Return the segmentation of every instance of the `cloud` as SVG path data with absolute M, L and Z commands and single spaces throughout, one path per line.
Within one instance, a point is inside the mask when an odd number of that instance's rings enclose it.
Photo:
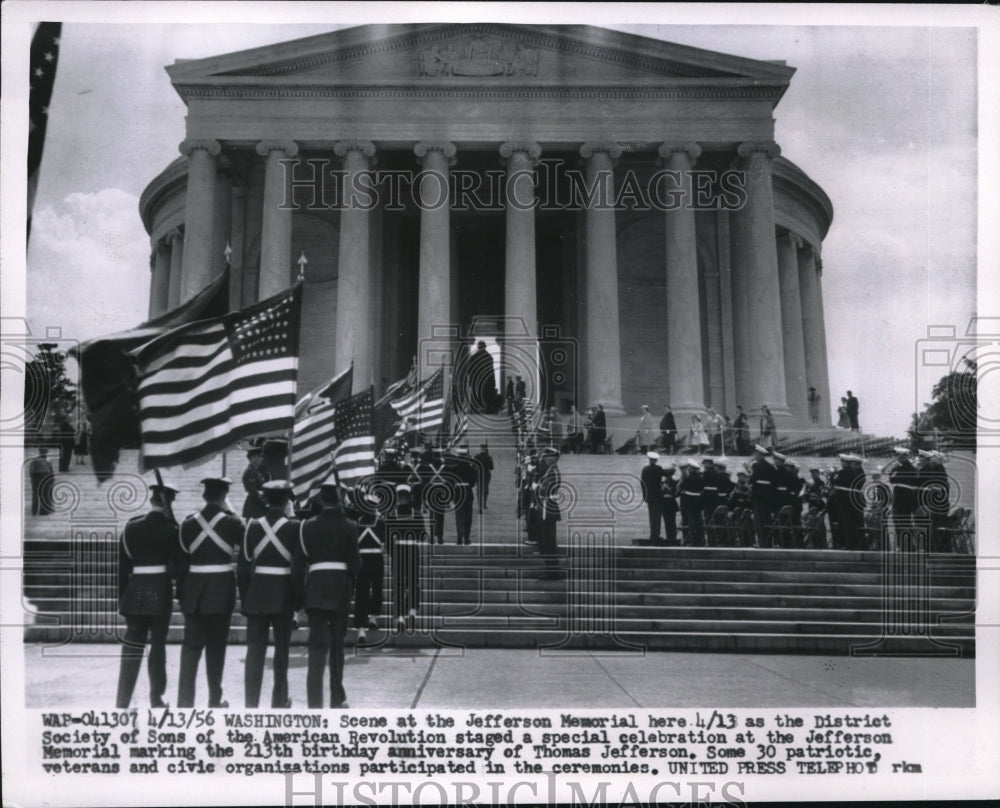
M 33 330 L 39 333 L 49 326 L 62 326 L 64 338 L 82 340 L 134 326 L 146 319 L 149 289 L 149 244 L 138 214 L 138 197 L 116 188 L 107 188 L 95 193 L 72 193 L 56 204 L 40 207 L 34 212 L 27 268 L 27 311 Z

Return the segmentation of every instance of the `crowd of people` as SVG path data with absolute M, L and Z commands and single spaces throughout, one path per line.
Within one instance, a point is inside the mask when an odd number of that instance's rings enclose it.
M 648 451 L 648 463 L 641 473 L 642 494 L 649 513 L 649 543 L 666 545 L 755 547 L 952 552 L 952 535 L 948 528 L 950 484 L 942 452 L 921 450 L 915 455 L 906 447 L 895 448 L 896 458 L 879 472 L 866 474 L 861 456 L 849 453 L 839 454 L 840 468 L 810 467 L 805 478 L 796 463 L 776 450 L 757 444 L 751 460 L 740 464 L 734 480 L 723 457 L 711 456 L 661 465 L 658 452 Z

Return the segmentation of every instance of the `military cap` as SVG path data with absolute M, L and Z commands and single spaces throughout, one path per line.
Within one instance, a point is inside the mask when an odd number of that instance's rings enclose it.
M 788 457 L 776 451 L 772 451 L 772 457 L 777 460 L 782 461 L 786 461 Z
M 180 489 L 170 483 L 164 482 L 155 482 L 149 485 L 149 490 L 152 492 L 156 492 L 161 491 L 173 494 L 175 496 L 180 493 Z
M 211 485 L 224 486 L 232 486 L 232 480 L 224 475 L 219 477 L 208 477 L 200 479 L 200 484 L 207 486 Z
M 647 458 L 651 460 L 659 460 L 660 456 L 657 452 L 653 451 L 649 451 L 647 454 Z
M 702 464 L 707 464 L 711 465 L 715 462 L 713 458 L 711 457 L 704 457 L 701 461 Z
M 292 492 L 293 488 L 292 484 L 287 480 L 272 480 L 264 483 L 262 487 L 265 492 L 283 492 L 288 493 Z M 324 486 L 328 484 L 324 482 Z
M 898 455 L 910 455 L 911 453 L 910 448 L 903 446 L 897 446 L 892 450 Z
M 770 450 L 764 447 L 757 443 L 754 447 L 754 451 L 762 454 L 766 456 L 770 454 Z
M 701 467 L 697 460 L 692 458 L 687 461 L 688 467 L 697 470 L 701 470 Z
M 929 459 L 933 457 L 934 453 L 931 451 L 924 450 L 920 449 L 922 450 L 918 450 L 918 455 L 923 458 Z
M 412 489 L 410 485 L 403 483 L 395 485 L 395 490 L 397 494 L 402 493 L 408 494 L 412 492 Z

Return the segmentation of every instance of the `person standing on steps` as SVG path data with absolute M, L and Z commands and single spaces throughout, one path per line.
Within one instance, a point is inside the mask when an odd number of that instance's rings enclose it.
M 236 601 L 235 558 L 243 538 L 244 526 L 242 520 L 227 510 L 226 501 L 231 482 L 227 477 L 202 479 L 204 507 L 184 520 L 180 529 L 178 561 L 178 598 L 184 617 L 184 634 L 181 651 L 178 696 L 178 707 L 194 707 L 196 673 L 204 650 L 209 693 L 208 707 L 229 707 L 223 699 L 222 682 L 231 620 Z
M 491 479 L 494 468 L 494 462 L 487 444 L 484 443 L 480 445 L 481 452 L 474 457 L 479 469 L 478 494 L 479 514 L 488 509 L 487 504 Z
M 119 613 L 125 617 L 126 631 L 122 646 L 116 701 L 117 709 L 129 709 L 141 666 L 145 645 L 149 645 L 148 669 L 150 706 L 156 708 L 169 706 L 163 700 L 167 684 L 165 645 L 173 607 L 173 582 L 178 536 L 178 526 L 172 513 L 171 504 L 179 491 L 174 486 L 162 483 L 150 486 L 150 511 L 128 521 L 120 538 L 118 573 Z
M 427 541 L 427 532 L 424 520 L 414 513 L 410 485 L 403 484 L 396 486 L 396 507 L 392 518 L 387 521 L 387 535 L 390 552 L 394 614 L 396 622 L 395 633 L 414 631 L 416 616 L 421 604 L 421 593 L 419 584 L 421 545 Z
M 648 463 L 643 468 L 640 475 L 643 499 L 647 505 L 649 520 L 649 535 L 648 540 L 650 544 L 661 544 L 660 524 L 664 519 L 662 486 L 664 474 L 663 468 L 659 466 L 659 454 L 651 451 L 647 453 Z

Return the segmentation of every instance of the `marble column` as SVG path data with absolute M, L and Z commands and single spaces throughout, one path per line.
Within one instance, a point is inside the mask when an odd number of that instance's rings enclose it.
M 169 246 L 170 259 L 168 297 L 167 309 L 171 310 L 177 307 L 181 302 L 182 275 L 183 261 L 183 236 L 177 228 L 169 232 L 164 238 Z
M 450 167 L 455 163 L 457 150 L 454 144 L 449 142 L 418 142 L 413 150 L 423 168 L 417 188 L 420 202 L 420 225 L 417 350 L 419 372 L 421 379 L 429 378 L 440 365 L 439 361 L 451 353 L 450 335 L 454 324 L 452 314 L 453 297 L 452 293 L 450 209 Z
M 804 344 L 806 387 L 814 386 L 821 397 L 819 427 L 829 427 L 832 423 L 832 414 L 835 402 L 831 400 L 830 394 L 821 279 L 821 273 L 815 248 L 808 244 L 798 255 L 799 288 L 801 297 L 802 325 Z
M 789 232 L 777 239 L 777 245 L 781 314 L 785 372 L 786 400 L 792 415 L 792 425 L 805 426 L 809 424 L 807 405 L 807 383 L 802 313 L 799 284 L 798 249 L 803 244 L 799 237 Z
M 282 161 L 295 157 L 298 153 L 298 145 L 291 141 L 264 140 L 257 144 L 256 152 L 266 159 L 263 198 L 263 210 L 258 288 L 258 300 L 264 300 L 288 288 L 292 283 L 292 219 L 291 192 L 292 165 L 283 165 Z
M 354 362 L 354 391 L 360 391 L 373 383 L 373 323 L 369 320 L 371 279 L 370 274 L 370 229 L 369 212 L 366 208 L 370 201 L 367 197 L 352 193 L 352 189 L 365 186 L 357 184 L 357 177 L 370 170 L 370 162 L 375 154 L 375 146 L 371 141 L 345 140 L 334 144 L 335 154 L 342 158 L 344 171 L 341 198 L 337 280 L 336 328 L 334 362 L 334 372 L 339 373 Z
M 170 248 L 165 239 L 160 239 L 156 243 L 153 253 L 152 270 L 150 289 L 149 315 L 150 319 L 157 317 L 167 311 L 169 307 L 170 273 Z
M 614 164 L 622 152 L 617 142 L 587 142 L 580 147 L 580 154 L 584 158 L 587 188 L 596 190 L 594 201 L 585 212 L 585 301 L 586 323 L 583 361 L 586 368 L 586 408 L 601 403 L 608 415 L 624 415 L 621 399 L 621 367 L 616 228 L 615 211 L 612 204 L 604 204 L 614 199 Z
M 659 146 L 659 155 L 666 169 L 678 177 L 674 185 L 681 193 L 682 204 L 665 212 L 666 282 L 666 316 L 668 355 L 666 361 L 670 404 L 676 416 L 703 413 L 705 409 L 700 305 L 695 220 L 690 172 L 701 151 L 696 143 L 666 144 Z
M 180 145 L 180 152 L 188 157 L 188 169 L 185 211 L 185 223 L 183 253 L 183 272 L 180 291 L 181 303 L 192 298 L 213 280 L 215 236 L 215 209 L 217 178 L 217 159 L 221 152 L 221 144 L 215 140 L 185 140 Z
M 767 405 L 774 416 L 789 416 L 786 399 L 780 292 L 775 232 L 771 161 L 781 152 L 776 143 L 769 142 L 745 142 L 737 148 L 745 174 L 746 205 L 737 214 L 741 220 L 741 233 L 745 239 L 743 259 L 745 272 L 749 371 L 748 378 L 751 400 L 744 405 L 757 410 L 762 405 Z
M 539 370 L 536 269 L 535 228 L 535 208 L 537 204 L 534 169 L 541 154 L 541 147 L 536 143 L 503 142 L 499 150 L 506 171 L 505 194 L 506 219 L 505 282 L 504 312 L 509 328 L 516 328 L 522 336 L 523 344 L 516 349 L 509 347 L 506 335 L 503 350 L 503 372 L 500 377 L 521 375 L 527 384 L 529 397 L 537 398 L 541 394 Z M 513 326 L 510 318 L 520 318 L 524 326 Z

